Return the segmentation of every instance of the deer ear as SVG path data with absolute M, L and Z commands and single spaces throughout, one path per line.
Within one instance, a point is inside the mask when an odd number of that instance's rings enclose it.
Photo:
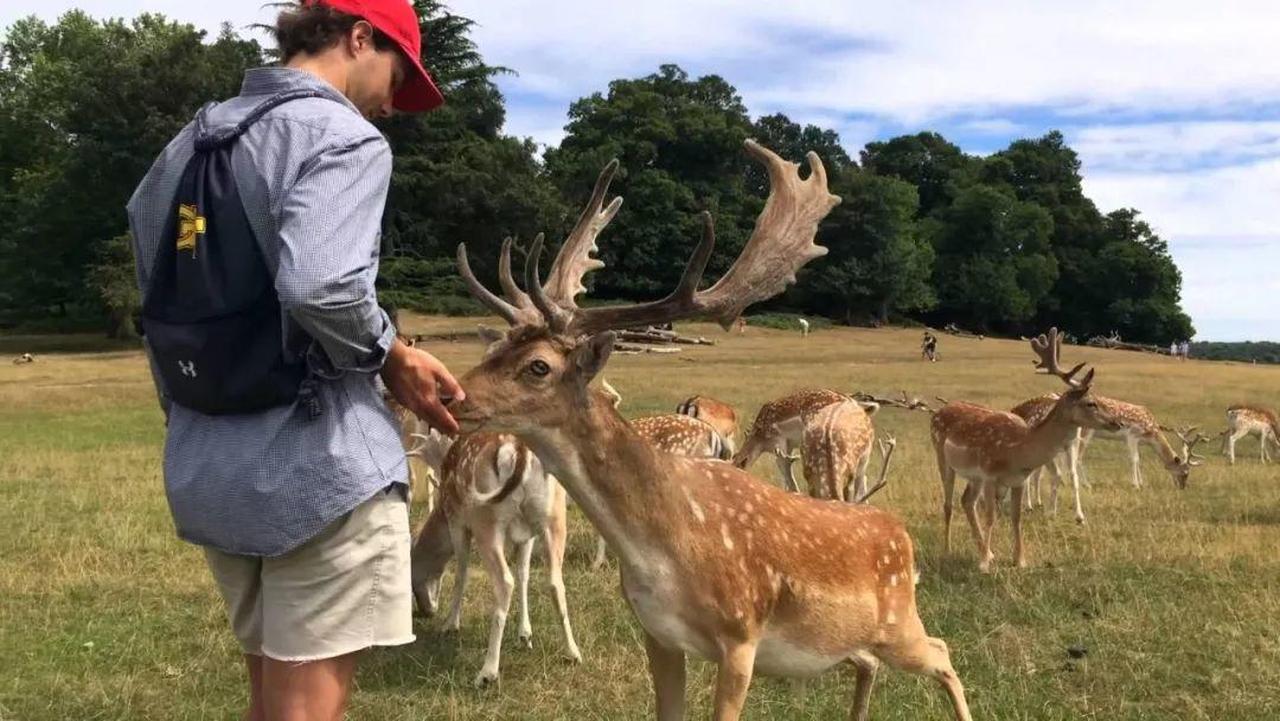
M 478 328 L 478 334 L 480 338 L 485 344 L 490 345 L 506 338 L 506 332 L 485 326 L 481 324 Z
M 580 375 L 584 384 L 589 383 L 603 368 L 607 362 L 612 352 L 617 335 L 611 331 L 605 331 L 592 336 L 578 346 L 572 353 L 572 360 Z

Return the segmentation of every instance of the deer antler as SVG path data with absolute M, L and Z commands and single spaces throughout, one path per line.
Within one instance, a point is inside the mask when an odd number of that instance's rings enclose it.
M 887 398 L 882 398 L 869 393 L 861 392 L 856 392 L 851 396 L 857 401 L 877 404 L 881 406 L 888 406 L 910 410 L 922 410 L 928 412 L 933 412 L 932 408 L 924 401 L 917 397 L 910 396 L 907 391 L 901 390 L 901 399 Z
M 616 199 L 601 211 L 603 197 L 617 164 L 611 163 L 601 174 L 590 202 L 552 265 L 547 283 L 541 283 L 538 268 L 543 242 L 535 238 L 526 260 L 525 289 L 544 323 L 555 332 L 576 335 L 696 317 L 712 318 L 727 329 L 748 305 L 778 294 L 794 281 L 797 269 L 828 251 L 813 242 L 818 224 L 840 200 L 828 191 L 825 169 L 815 153 L 808 153 L 809 177 L 801 180 L 797 164 L 786 161 L 750 139 L 744 144 L 748 153 L 767 167 L 771 190 L 751 237 L 728 272 L 709 289 L 697 291 L 714 244 L 714 225 L 709 213 L 703 213 L 704 236 L 691 257 L 676 289 L 662 300 L 635 305 L 578 309 L 573 297 L 582 292 L 581 276 L 603 264 L 591 256 L 597 235 L 615 214 L 621 201 Z M 465 245 L 458 246 L 458 264 L 472 294 L 514 325 L 531 323 L 526 310 L 501 300 L 478 284 L 467 265 Z
M 1198 426 L 1194 425 L 1179 429 L 1173 431 L 1183 443 L 1183 457 L 1189 465 L 1195 466 L 1202 465 L 1203 460 L 1205 460 L 1204 456 L 1194 453 L 1194 447 L 1198 444 L 1212 439 L 1198 431 Z
M 1030 340 L 1030 345 L 1039 358 L 1035 364 L 1037 371 L 1058 376 L 1062 380 L 1074 389 L 1087 389 L 1090 385 L 1095 372 L 1091 369 L 1082 380 L 1075 380 L 1074 376 L 1087 364 L 1083 362 L 1074 367 L 1069 371 L 1063 372 L 1059 366 L 1059 356 L 1062 339 L 1056 327 L 1052 327 L 1048 332 Z
M 574 298 L 585 290 L 581 279 L 589 272 L 603 267 L 604 263 L 590 254 L 598 250 L 595 240 L 599 233 L 610 222 L 621 206 L 622 198 L 617 197 L 602 209 L 604 199 L 619 162 L 614 159 L 601 171 L 591 197 L 554 261 L 546 286 L 529 287 L 535 298 L 521 290 L 512 276 L 511 253 L 513 246 L 524 257 L 526 270 L 544 244 L 543 234 L 537 235 L 528 249 L 515 245 L 511 237 L 504 240 L 499 261 L 499 281 L 507 300 L 499 298 L 484 287 L 476 278 L 469 265 L 465 244 L 458 244 L 457 255 L 459 270 L 471 294 L 513 326 L 550 324 L 557 329 L 568 321 L 576 307 Z M 542 291 L 550 317 L 541 309 L 536 299 L 537 291 Z
M 875 485 L 853 501 L 855 503 L 864 503 L 873 495 L 887 485 L 887 471 L 889 467 L 890 461 L 896 447 L 896 437 L 887 434 L 884 439 L 877 440 L 883 459 L 881 471 L 878 481 Z
M 603 203 L 610 183 L 619 166 L 618 159 L 613 159 L 599 174 L 591 197 L 571 232 L 564 242 L 551 267 L 544 288 L 549 298 L 562 307 L 572 310 L 576 308 L 575 297 L 586 290 L 581 280 L 589 272 L 604 267 L 604 262 L 591 255 L 599 250 L 596 241 L 597 236 L 615 216 L 623 202 L 622 197 L 616 197 L 602 210 Z

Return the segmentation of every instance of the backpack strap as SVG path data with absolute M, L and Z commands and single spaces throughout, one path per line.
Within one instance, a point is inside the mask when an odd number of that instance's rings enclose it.
M 196 128 L 194 145 L 196 152 L 206 152 L 226 146 L 237 139 L 265 114 L 283 103 L 304 98 L 320 98 L 333 99 L 319 90 L 309 89 L 296 89 L 273 95 L 250 111 L 241 121 L 232 126 L 225 126 L 209 130 L 206 120 L 207 112 L 217 103 L 209 103 L 202 107 L 195 118 Z

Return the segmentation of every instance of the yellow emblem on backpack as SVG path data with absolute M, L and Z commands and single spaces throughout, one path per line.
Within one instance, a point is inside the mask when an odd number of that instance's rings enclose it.
M 205 233 L 206 227 L 206 219 L 198 214 L 197 207 L 193 204 L 180 204 L 178 212 L 177 251 L 188 250 L 195 254 L 197 235 Z

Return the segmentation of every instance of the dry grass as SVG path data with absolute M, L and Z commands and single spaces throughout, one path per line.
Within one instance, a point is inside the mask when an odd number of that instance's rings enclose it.
M 1276 467 L 1259 465 L 1255 442 L 1243 442 L 1235 469 L 1215 454 L 1183 493 L 1175 492 L 1155 461 L 1144 460 L 1147 488 L 1129 488 L 1122 446 L 1099 443 L 1091 450 L 1093 488 L 1085 493 L 1086 527 L 1076 527 L 1066 507 L 1056 516 L 1036 511 L 1027 522 L 1031 568 L 982 576 L 962 527 L 954 554 L 940 553 L 939 491 L 923 414 L 884 410 L 876 423 L 900 439 L 889 486 L 876 501 L 901 513 L 917 538 L 923 572 L 919 606 L 930 631 L 947 639 L 978 719 L 1263 719 L 1280 715 L 1280 504 Z M 34 365 L 0 367 L 0 615 L 0 720 L 234 718 L 244 701 L 240 662 L 199 552 L 174 539 L 163 496 L 159 459 L 163 430 L 141 354 L 125 352 L 46 354 Z M 593 532 L 575 515 L 567 565 L 570 606 L 586 662 L 578 668 L 561 663 L 550 600 L 540 587 L 533 593 L 535 649 L 506 648 L 501 687 L 481 692 L 468 686 L 482 656 L 489 588 L 478 570 L 469 587 L 463 631 L 454 638 L 419 620 L 417 644 L 373 654 L 364 662 L 350 719 L 473 719 L 650 718 L 652 701 L 636 626 L 618 595 L 615 572 L 588 572 Z M 693 325 L 719 344 L 673 356 L 617 356 L 606 371 L 632 415 L 668 409 L 688 394 L 705 393 L 734 403 L 748 419 L 763 401 L 803 385 L 936 395 L 1005 406 L 1055 387 L 1056 380 L 1033 374 L 1023 343 L 941 338 L 942 362 L 931 366 L 918 361 L 916 331 L 835 329 L 817 332 L 803 343 L 796 333 L 753 329 L 744 337 Z M 1227 404 L 1245 399 L 1275 404 L 1280 393 L 1280 369 L 1219 363 L 1179 363 L 1151 356 L 1068 347 L 1064 358 L 1096 364 L 1098 392 L 1149 405 L 1163 422 L 1219 429 Z M 747 718 L 828 719 L 846 716 L 853 680 L 844 672 L 801 683 L 757 678 L 748 702 Z M 877 719 L 947 719 L 941 695 L 927 682 L 886 671 L 872 701 Z M 691 717 L 707 716 L 710 667 L 694 663 L 690 679 Z M 478 344 L 441 342 L 430 347 L 458 371 L 476 361 Z M 468 320 L 413 318 L 407 329 L 421 333 L 470 327 Z M 1007 525 L 1000 524 L 997 559 L 1008 559 Z M 1066 647 L 1085 645 L 1085 659 L 1069 661 Z M 762 460 L 754 470 L 772 477 L 772 463 Z

